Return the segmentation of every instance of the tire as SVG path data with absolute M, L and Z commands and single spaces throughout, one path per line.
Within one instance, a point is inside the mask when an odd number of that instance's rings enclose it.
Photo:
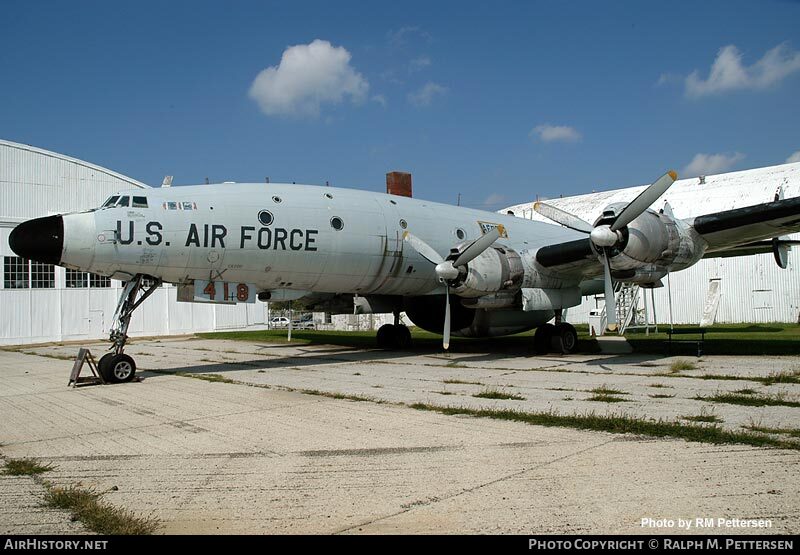
M 410 331 L 407 326 L 400 324 L 394 326 L 394 330 L 397 346 L 400 349 L 404 350 L 410 348 L 412 343 Z
M 397 347 L 397 335 L 393 324 L 384 324 L 377 331 L 376 337 L 378 348 L 385 349 L 392 349 Z
M 123 383 L 131 381 L 134 378 L 136 370 L 136 364 L 132 358 L 124 353 L 119 355 L 113 355 L 106 363 L 106 373 L 103 378 L 108 382 L 113 383 Z
M 555 327 L 555 333 L 554 340 L 560 338 L 560 347 L 563 354 L 571 354 L 577 352 L 578 342 L 577 333 L 575 329 L 570 323 L 563 322 Z
M 551 324 L 543 324 L 537 328 L 534 337 L 534 349 L 537 355 L 542 355 L 547 354 L 550 350 L 553 336 L 555 332 L 555 327 Z
M 101 357 L 97 363 L 97 368 L 104 381 L 108 383 L 110 381 L 108 377 L 109 375 L 108 363 L 114 355 L 113 353 L 106 353 Z

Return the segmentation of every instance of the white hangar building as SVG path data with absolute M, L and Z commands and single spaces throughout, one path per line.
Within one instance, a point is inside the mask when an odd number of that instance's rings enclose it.
M 749 256 L 704 259 L 689 269 L 672 274 L 663 280 L 664 287 L 649 291 L 639 290 L 635 305 L 641 320 L 644 310 L 643 297 L 647 297 L 649 322 L 653 322 L 653 300 L 658 324 L 670 323 L 670 307 L 672 321 L 677 324 L 697 324 L 701 322 L 706 302 L 712 300 L 714 288 L 719 292 L 715 322 L 720 323 L 763 323 L 767 322 L 800 323 L 800 246 L 789 251 L 787 269 L 780 269 L 772 253 L 756 254 Z M 681 219 L 773 201 L 778 191 L 785 199 L 800 196 L 800 162 L 728 173 L 678 180 L 651 208 L 658 210 L 668 201 L 675 217 Z M 541 200 L 576 215 L 588 222 L 594 222 L 607 205 L 617 202 L 629 202 L 648 186 L 647 185 L 575 196 Z M 586 323 L 592 310 L 604 308 L 604 301 L 599 297 L 585 297 L 581 306 L 568 309 L 567 320 L 574 323 Z M 519 217 L 554 223 L 535 212 L 532 202 L 508 207 L 500 212 L 510 212 Z M 792 234 L 787 237 L 798 241 L 800 234 Z
M 32 218 L 99 207 L 111 194 L 120 190 L 136 188 L 149 189 L 147 185 L 107 169 L 80 160 L 26 145 L 0 140 L 0 255 L 3 261 L 3 274 L 0 292 L 0 345 L 106 338 L 122 289 L 120 281 L 21 259 L 8 247 L 8 235 L 17 224 Z M 197 332 L 266 327 L 268 307 L 263 303 L 230 305 L 205 305 L 176 302 L 176 287 L 167 284 L 161 287 L 134 313 L 129 330 L 130 336 L 176 335 Z

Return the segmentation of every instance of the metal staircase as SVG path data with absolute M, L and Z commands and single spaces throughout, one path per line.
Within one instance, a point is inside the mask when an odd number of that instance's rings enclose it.
M 640 288 L 639 284 L 616 282 L 614 286 L 617 314 L 616 314 L 619 327 L 619 335 L 623 335 L 628 328 L 635 325 L 641 318 L 638 307 Z M 601 312 L 601 318 L 605 329 L 607 320 L 606 307 L 604 306 Z

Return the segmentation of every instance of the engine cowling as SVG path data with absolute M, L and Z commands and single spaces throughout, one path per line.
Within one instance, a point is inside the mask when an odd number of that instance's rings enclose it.
M 699 260 L 704 255 L 704 243 L 687 224 L 668 215 L 648 209 L 621 231 L 623 241 L 611 251 L 611 267 L 616 279 L 641 283 L 652 283 L 664 276 L 667 272 L 680 270 L 690 266 Z
M 514 293 L 520 289 L 524 275 L 524 270 L 520 256 L 516 251 L 507 247 L 492 246 L 468 263 L 466 267 L 466 271 L 461 273 L 453 285 L 451 291 L 462 297 L 479 297 L 500 292 Z

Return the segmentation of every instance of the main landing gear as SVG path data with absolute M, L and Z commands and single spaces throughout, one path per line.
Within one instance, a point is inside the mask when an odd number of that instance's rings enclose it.
M 105 381 L 111 383 L 129 382 L 135 377 L 136 365 L 133 358 L 123 352 L 128 337 L 127 332 L 131 317 L 135 309 L 155 291 L 161 283 L 161 280 L 149 278 L 149 282 L 145 284 L 146 275 L 137 274 L 133 279 L 127 282 L 119 300 L 114 317 L 109 339 L 112 343 L 111 352 L 102 356 L 98 363 L 98 368 Z
M 399 311 L 394 313 L 395 320 L 395 324 L 385 324 L 378 329 L 376 337 L 378 347 L 386 350 L 399 349 L 403 350 L 411 347 L 411 335 L 409 329 L 404 325 L 400 323 Z
M 537 354 L 542 355 L 551 352 L 563 354 L 571 354 L 577 351 L 578 340 L 576 330 L 571 324 L 561 321 L 561 311 L 557 310 L 555 320 L 555 325 L 547 323 L 542 325 L 537 328 L 534 336 L 534 349 Z

